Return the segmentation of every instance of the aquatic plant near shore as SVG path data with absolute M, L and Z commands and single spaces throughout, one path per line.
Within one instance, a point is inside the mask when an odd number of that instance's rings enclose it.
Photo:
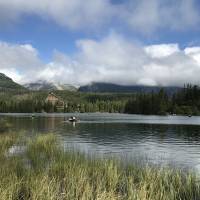
M 2 119 L 0 119 L 0 134 L 6 132 L 8 132 L 11 127 L 11 124 L 6 121 Z
M 38 199 L 43 200 L 53 199 L 58 200 L 66 199 L 73 200 L 133 200 L 171 200 L 175 199 L 184 200 L 195 200 L 200 199 L 200 186 L 198 177 L 193 173 L 167 168 L 156 168 L 145 166 L 142 167 L 135 164 L 124 166 L 120 164 L 120 162 L 113 159 L 101 159 L 89 158 L 79 153 L 73 152 L 65 152 L 59 142 L 55 135 L 51 134 L 44 135 L 40 135 L 30 139 L 19 138 L 15 135 L 7 135 L 3 134 L 0 139 L 0 200 L 22 199 L 27 200 L 27 199 L 34 200 Z M 26 147 L 23 153 L 6 156 L 6 154 L 13 145 L 18 144 L 21 139 Z

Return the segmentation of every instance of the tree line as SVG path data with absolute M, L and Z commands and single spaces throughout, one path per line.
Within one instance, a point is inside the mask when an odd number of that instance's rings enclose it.
M 151 115 L 149 114 L 160 115 L 172 114 L 183 115 L 200 115 L 200 87 L 195 85 L 193 86 L 190 84 L 186 84 L 182 90 L 178 91 L 172 95 L 171 96 L 166 93 L 164 89 L 161 89 L 158 93 L 154 93 L 144 94 L 145 93 L 140 94 L 136 94 L 134 98 L 128 100 L 128 101 L 125 106 L 125 113 L 138 114 L 142 114 Z
M 82 112 L 80 113 L 89 112 L 100 112 L 121 113 L 155 115 L 177 114 L 178 115 L 200 115 L 200 86 L 193 85 L 188 84 L 182 89 L 170 95 L 166 90 L 162 89 L 158 92 L 127 94 L 115 94 L 107 93 L 109 94 L 87 93 L 72 92 L 60 91 L 55 91 L 56 95 L 62 98 L 64 102 L 63 108 L 61 110 L 56 104 L 54 105 L 50 102 L 46 102 L 45 99 L 49 92 L 30 92 L 17 94 L 13 93 L 0 92 L 0 113 L 15 113 L 13 112 L 20 113 L 48 112 L 46 113 L 55 112 Z
M 89 112 L 101 112 L 120 113 L 124 112 L 124 108 L 127 101 L 130 95 L 123 95 L 115 94 L 117 95 L 107 94 L 88 94 L 75 92 L 57 91 L 53 92 L 64 101 L 64 105 L 60 109 L 59 102 L 56 105 L 46 101 L 46 98 L 49 92 L 43 92 L 37 91 L 39 92 L 30 92 L 21 94 L 13 95 L 10 92 L 6 94 L 6 92 L 0 93 L 0 112 L 3 113 L 34 113 L 34 112 L 38 113 L 45 112 L 49 113 L 56 112 L 82 112 L 80 113 Z
M 10 101 L 1 101 L 0 99 L 0 112 L 3 113 L 32 113 L 37 112 L 35 113 L 45 112 L 49 113 L 56 112 L 82 112 L 80 113 L 89 112 L 107 112 L 114 113 L 114 112 L 118 113 L 122 113 L 124 110 L 125 104 L 124 102 L 116 101 L 98 101 L 93 103 L 91 102 L 83 102 L 78 104 L 76 103 L 70 102 L 65 104 L 62 110 L 57 105 L 57 104 L 53 105 L 52 103 L 48 102 L 42 101 L 24 100 L 16 102 Z

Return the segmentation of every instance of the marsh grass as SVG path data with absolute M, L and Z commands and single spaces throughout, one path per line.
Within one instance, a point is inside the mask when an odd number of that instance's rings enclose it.
M 0 119 L 0 134 L 5 133 L 3 132 L 8 132 L 9 130 L 12 126 L 10 123 L 3 119 Z
M 200 187 L 199 180 L 194 173 L 168 168 L 156 168 L 147 166 L 131 165 L 125 166 L 115 159 L 101 159 L 89 158 L 77 152 L 65 152 L 56 137 L 52 134 L 40 135 L 30 139 L 20 136 L 20 140 L 16 135 L 5 135 L 0 135 L 0 200 L 77 200 L 176 200 L 200 200 Z M 14 145 L 19 144 L 21 140 L 26 147 L 23 152 L 19 154 L 14 154 L 8 156 L 9 149 Z

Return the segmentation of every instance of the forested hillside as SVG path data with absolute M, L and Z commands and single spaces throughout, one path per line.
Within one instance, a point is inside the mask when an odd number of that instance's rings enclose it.
M 4 113 L 11 112 L 27 113 L 38 112 L 115 112 L 119 113 L 142 114 L 151 115 L 149 114 L 162 115 L 170 114 L 191 115 L 200 115 L 200 87 L 196 86 L 188 85 L 183 88 L 172 88 L 170 92 L 169 88 L 155 87 L 150 91 L 151 87 L 145 89 L 137 88 L 126 88 L 129 89 L 139 89 L 135 92 L 121 92 L 97 92 L 93 92 L 63 91 L 55 90 L 53 92 L 63 104 L 62 109 L 56 104 L 46 101 L 49 91 L 31 91 L 26 89 L 13 81 L 8 77 L 0 73 L 0 112 Z M 110 89 L 116 88 L 115 85 L 109 85 Z M 106 86 L 102 84 L 100 88 Z
M 10 91 L 15 91 L 19 90 L 18 91 L 24 90 L 26 89 L 22 86 L 13 81 L 13 80 L 5 75 L 6 74 L 0 73 L 0 91 L 7 91 L 5 92 Z
M 125 107 L 125 112 L 127 113 L 142 114 L 150 114 L 161 115 L 170 114 L 191 115 L 200 115 L 200 87 L 196 86 L 188 85 L 181 90 L 175 93 L 171 96 L 167 95 L 166 90 L 162 89 L 157 93 L 151 92 L 153 93 L 147 94 L 142 93 L 140 94 L 136 94 L 133 99 L 129 100 Z
M 149 93 L 154 92 L 156 93 L 160 91 L 160 89 L 164 88 L 165 92 L 170 95 L 171 95 L 176 92 L 181 90 L 183 88 L 179 87 L 175 87 L 169 86 L 168 87 L 154 86 L 134 85 L 120 85 L 109 83 L 103 83 L 95 82 L 88 85 L 82 86 L 79 89 L 80 92 L 87 92 L 106 93 L 106 92 L 113 93 Z
M 45 101 L 49 93 L 48 91 L 28 91 L 22 93 L 10 92 L 4 93 L 6 92 L 0 92 L 0 112 L 22 112 L 26 113 L 29 112 L 124 112 L 125 104 L 129 101 L 127 100 L 135 96 L 132 94 L 105 94 L 83 93 L 78 92 L 60 91 L 54 91 L 53 93 L 66 104 L 63 110 L 58 110 L 57 105 L 53 105 L 50 103 Z

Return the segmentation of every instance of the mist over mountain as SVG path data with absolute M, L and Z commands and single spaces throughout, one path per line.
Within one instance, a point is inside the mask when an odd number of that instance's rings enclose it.
M 146 93 L 155 92 L 155 93 L 159 92 L 161 88 L 164 88 L 168 95 L 175 93 L 181 89 L 183 89 L 181 87 L 171 86 L 167 87 L 155 86 L 135 85 L 123 85 L 110 83 L 98 82 L 93 82 L 90 84 L 78 87 L 69 84 L 65 84 L 49 82 L 43 80 L 39 80 L 36 82 L 31 82 L 23 85 L 23 86 L 15 82 L 10 78 L 4 74 L 0 72 L 0 89 L 6 90 L 23 90 L 27 89 L 31 91 L 53 91 L 57 90 L 64 91 L 73 91 L 99 93 Z
M 30 90 L 37 91 L 43 90 L 46 91 L 59 90 L 63 91 L 61 90 L 72 91 L 77 91 L 77 88 L 76 87 L 69 84 L 54 83 L 41 80 L 37 81 L 39 82 L 35 82 L 29 83 L 24 85 L 24 87 Z
M 167 93 L 170 94 L 182 89 L 181 87 L 171 87 L 173 86 L 168 87 L 154 86 L 134 85 L 127 85 L 127 86 L 115 84 L 109 83 L 97 82 L 95 82 L 88 85 L 82 86 L 79 89 L 80 92 L 94 92 L 107 93 L 105 92 L 112 93 L 140 93 L 159 92 L 160 88 L 164 88 Z

